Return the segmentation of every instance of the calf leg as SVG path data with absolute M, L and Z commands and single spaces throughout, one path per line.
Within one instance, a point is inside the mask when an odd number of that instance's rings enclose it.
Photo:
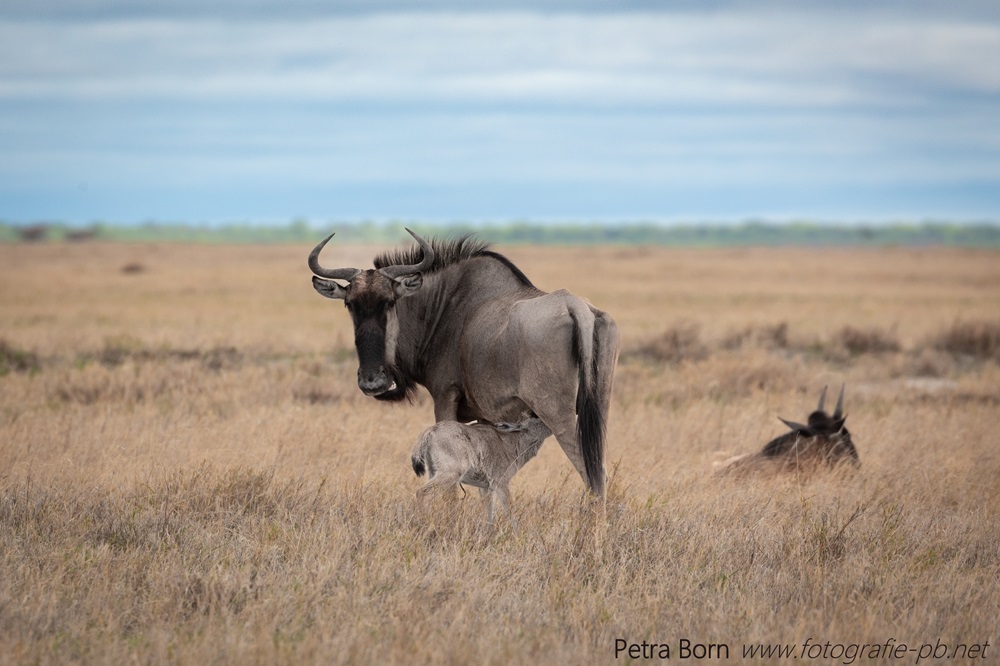
M 446 470 L 439 470 L 435 475 L 426 482 L 417 492 L 417 497 L 419 498 L 431 492 L 440 487 L 453 487 L 459 484 L 462 475 L 462 471 Z
M 484 488 L 480 488 L 480 494 L 486 507 L 487 519 L 487 523 L 492 527 L 495 521 L 495 512 L 494 508 L 495 500 L 495 495 L 492 489 Z
M 502 508 L 506 514 L 512 525 L 516 529 L 517 527 L 517 523 L 511 511 L 511 503 L 509 486 L 506 484 L 500 484 L 495 489 L 495 494 Z

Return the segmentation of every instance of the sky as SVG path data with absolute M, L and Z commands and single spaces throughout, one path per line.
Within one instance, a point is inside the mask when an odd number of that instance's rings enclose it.
M 442 0 L 318 2 L 91 0 L 5 0 L 0 7 L 0 220 L 89 222 L 355 220 L 719 221 L 748 219 L 849 221 L 1000 220 L 1000 2 L 977 0 L 883 2 L 555 1 L 545 3 Z

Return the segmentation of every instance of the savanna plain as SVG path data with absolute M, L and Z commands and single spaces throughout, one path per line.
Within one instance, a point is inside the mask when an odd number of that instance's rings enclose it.
M 594 500 L 552 439 L 512 482 L 516 528 L 503 518 L 488 527 L 478 494 L 457 492 L 418 501 L 408 454 L 418 434 L 434 420 L 426 392 L 401 405 L 384 405 L 359 393 L 349 313 L 313 292 L 305 262 L 310 247 L 92 243 L 0 244 L 0 661 L 13 664 L 118 663 L 626 663 L 629 645 L 662 644 L 680 661 L 682 643 L 725 646 L 705 656 L 719 663 L 780 663 L 778 657 L 744 656 L 744 646 L 833 644 L 819 663 L 916 663 L 917 652 L 849 657 L 848 644 L 949 645 L 921 663 L 990 661 L 999 654 L 1000 571 L 1000 255 L 996 251 L 931 248 L 849 248 L 711 249 L 499 247 L 542 289 L 567 288 L 614 315 L 623 334 L 609 426 L 607 500 Z M 712 464 L 725 456 L 754 452 L 786 429 L 777 416 L 803 422 L 826 384 L 833 397 L 845 383 L 847 421 L 862 461 L 858 470 L 772 478 L 715 478 Z M 368 267 L 378 248 L 349 245 L 339 235 L 324 255 L 325 263 Z M 980 652 L 953 652 L 958 645 L 980 645 Z

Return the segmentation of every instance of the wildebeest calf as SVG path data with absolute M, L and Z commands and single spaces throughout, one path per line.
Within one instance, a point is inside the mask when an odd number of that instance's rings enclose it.
M 483 495 L 487 496 L 489 523 L 494 521 L 494 496 L 514 524 L 510 508 L 509 482 L 521 467 L 537 453 L 543 441 L 551 432 L 539 418 L 532 415 L 517 423 L 465 424 L 454 421 L 442 421 L 426 429 L 419 437 L 412 453 L 412 466 L 418 476 L 428 473 L 430 479 L 418 492 L 418 496 L 428 493 L 437 487 L 451 487 L 461 483 L 479 487 Z
M 847 417 L 843 413 L 844 390 L 842 386 L 834 414 L 828 415 L 824 410 L 826 390 L 824 386 L 816 411 L 810 414 L 806 425 L 780 418 L 791 430 L 769 442 L 759 453 L 741 456 L 726 461 L 716 475 L 722 476 L 733 474 L 779 472 L 784 471 L 809 472 L 824 464 L 831 467 L 847 461 L 856 467 L 860 465 L 859 457 L 849 432 L 844 425 Z

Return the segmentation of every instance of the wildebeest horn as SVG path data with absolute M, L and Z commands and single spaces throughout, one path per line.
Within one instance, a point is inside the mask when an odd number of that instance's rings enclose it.
M 793 431 L 807 431 L 809 430 L 808 426 L 792 421 L 786 420 L 778 416 L 779 419 Z
M 395 265 L 382 268 L 379 272 L 393 280 L 405 275 L 411 275 L 425 271 L 432 265 L 435 257 L 434 251 L 429 243 L 411 230 L 407 228 L 406 231 L 415 239 L 422 249 L 422 259 L 420 263 L 411 265 Z
M 824 407 L 826 394 L 828 386 L 824 386 L 824 388 L 822 392 L 818 402 L 817 411 L 824 411 Z
M 308 260 L 309 267 L 316 276 L 331 279 L 339 279 L 349 281 L 363 271 L 355 268 L 347 268 L 327 269 L 320 266 L 318 259 L 320 253 L 324 247 L 333 237 L 335 233 L 332 234 L 315 246 L 309 255 Z
M 838 399 L 835 411 L 832 417 L 835 420 L 842 418 L 842 414 L 844 395 L 845 386 L 843 383 Z

